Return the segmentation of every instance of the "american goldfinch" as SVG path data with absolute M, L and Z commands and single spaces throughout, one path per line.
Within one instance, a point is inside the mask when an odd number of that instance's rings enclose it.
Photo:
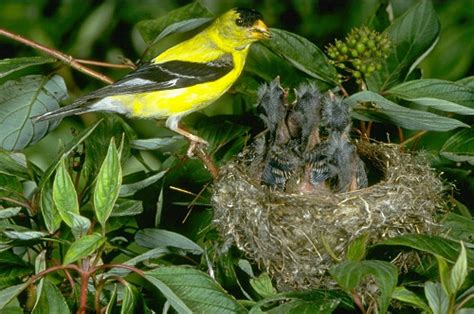
M 166 123 L 167 127 L 189 139 L 191 143 L 190 149 L 199 142 L 207 145 L 206 141 L 180 128 L 179 123 L 183 116 L 207 106 L 215 101 L 228 90 L 241 74 L 251 44 L 259 40 L 266 39 L 271 37 L 269 30 L 262 20 L 262 15 L 253 9 L 236 8 L 225 13 L 219 17 L 208 27 L 193 37 L 168 49 L 147 63 L 142 65 L 116 82 L 77 99 L 69 105 L 33 118 L 38 121 L 97 111 L 103 111 L 119 113 L 134 118 L 167 118 Z

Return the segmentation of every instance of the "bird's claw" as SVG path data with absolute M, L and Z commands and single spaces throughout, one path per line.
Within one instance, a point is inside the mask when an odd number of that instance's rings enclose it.
M 198 140 L 190 140 L 190 144 L 187 151 L 187 156 L 190 158 L 195 158 L 196 156 L 194 152 L 196 151 L 194 150 L 201 150 L 206 148 L 210 145 L 209 144 L 207 141 L 200 139 L 196 139 Z

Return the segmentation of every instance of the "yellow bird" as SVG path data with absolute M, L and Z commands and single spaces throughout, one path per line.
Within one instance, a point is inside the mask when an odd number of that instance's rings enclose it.
M 170 48 L 116 82 L 77 99 L 69 105 L 33 118 L 38 121 L 97 111 L 103 111 L 119 113 L 134 118 L 153 118 L 158 119 L 167 118 L 165 126 L 191 140 L 190 152 L 197 143 L 207 144 L 206 141 L 180 128 L 179 122 L 183 116 L 207 106 L 215 101 L 227 91 L 241 74 L 250 46 L 253 42 L 271 37 L 269 30 L 262 20 L 262 15 L 253 9 L 235 8 L 218 17 L 210 26 L 193 37 Z

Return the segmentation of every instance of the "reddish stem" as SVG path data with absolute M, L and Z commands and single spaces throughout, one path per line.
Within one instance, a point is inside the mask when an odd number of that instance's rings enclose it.
M 214 180 L 217 178 L 219 174 L 219 170 L 211 158 L 210 155 L 205 152 L 201 149 L 197 148 L 194 152 L 197 157 L 200 158 L 203 163 L 210 173 Z
M 71 56 L 61 52 L 45 46 L 36 42 L 23 37 L 17 34 L 12 33 L 4 29 L 0 29 L 0 35 L 2 35 L 9 38 L 22 43 L 33 48 L 40 50 L 68 64 L 79 71 L 96 78 L 111 85 L 114 81 L 110 78 L 83 65 Z
M 79 59 L 75 59 L 78 63 L 85 64 L 93 65 L 103 67 L 115 68 L 128 69 L 136 69 L 136 67 L 133 63 L 129 62 L 130 63 L 117 64 L 104 62 L 92 60 Z
M 88 287 L 88 283 L 90 276 L 93 273 L 85 271 L 80 272 L 81 281 L 80 300 L 79 310 L 78 308 L 77 314 L 86 314 L 87 306 Z
M 364 314 L 366 313 L 366 311 L 362 303 L 362 301 L 360 297 L 356 291 L 354 290 L 356 289 L 352 289 L 351 292 L 353 300 L 356 305 L 361 311 Z

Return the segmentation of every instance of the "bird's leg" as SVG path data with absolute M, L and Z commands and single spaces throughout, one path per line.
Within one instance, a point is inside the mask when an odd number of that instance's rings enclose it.
M 194 150 L 200 145 L 208 146 L 208 142 L 201 138 L 179 127 L 179 122 L 181 118 L 181 116 L 170 116 L 166 121 L 166 126 L 171 130 L 183 136 L 191 142 L 187 151 L 187 156 L 191 158 L 192 157 L 194 156 Z
M 190 158 L 196 156 L 201 159 L 205 166 L 214 178 L 217 178 L 219 171 L 209 154 L 206 153 L 200 146 L 209 146 L 208 142 L 203 139 L 180 128 L 179 127 L 179 121 L 182 116 L 171 116 L 166 121 L 166 126 L 171 130 L 185 137 L 190 141 L 190 145 L 187 151 L 187 156 Z

